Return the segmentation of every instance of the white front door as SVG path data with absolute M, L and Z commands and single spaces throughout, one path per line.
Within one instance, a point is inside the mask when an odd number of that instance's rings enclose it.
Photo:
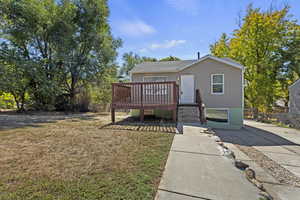
M 181 75 L 181 90 L 180 103 L 194 103 L 194 76 L 192 75 Z

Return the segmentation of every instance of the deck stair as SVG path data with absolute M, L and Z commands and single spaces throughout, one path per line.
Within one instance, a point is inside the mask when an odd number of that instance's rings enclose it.
M 189 123 L 200 123 L 199 114 L 199 108 L 196 106 L 179 106 L 178 109 L 178 122 Z
M 203 101 L 199 89 L 197 89 L 196 92 L 196 99 L 195 103 L 191 103 L 185 104 L 182 103 L 178 104 L 177 111 L 178 122 L 187 123 L 197 123 L 206 124 L 206 119 L 205 114 Z

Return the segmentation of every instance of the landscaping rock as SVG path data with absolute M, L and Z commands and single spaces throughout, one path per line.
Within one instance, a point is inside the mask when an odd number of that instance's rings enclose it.
M 248 180 L 255 179 L 256 178 L 255 171 L 250 168 L 247 168 L 245 171 L 245 175 Z
M 269 194 L 266 192 L 263 191 L 258 194 L 261 196 L 262 200 L 273 200 L 273 197 Z
M 214 140 L 217 142 L 222 142 L 220 138 L 217 136 L 213 136 Z
M 241 161 L 236 160 L 234 163 L 235 167 L 237 167 L 239 169 L 244 170 L 249 167 L 249 165 L 245 163 L 244 163 Z
M 223 148 L 223 155 L 230 159 L 236 160 L 234 159 L 236 158 L 234 152 L 226 148 Z

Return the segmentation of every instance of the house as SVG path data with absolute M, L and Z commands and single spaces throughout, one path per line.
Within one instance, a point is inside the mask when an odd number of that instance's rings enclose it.
M 200 116 L 205 116 L 208 126 L 222 128 L 240 128 L 243 124 L 244 91 L 243 84 L 243 78 L 244 66 L 228 58 L 219 58 L 208 55 L 194 60 L 171 61 L 159 62 L 146 62 L 136 65 L 130 73 L 131 79 L 130 83 L 115 84 L 114 87 L 113 101 L 112 106 L 113 110 L 119 108 L 131 108 L 133 115 L 140 115 L 142 120 L 145 113 L 150 113 L 162 117 L 172 117 L 175 121 L 178 116 L 178 108 L 187 109 L 186 114 L 194 112 L 190 108 L 195 107 L 195 109 L 199 108 Z M 204 105 L 204 112 L 200 111 Z M 121 104 L 119 99 L 123 99 Z M 133 85 L 138 88 L 134 88 Z
M 294 114 L 300 114 L 300 79 L 299 79 L 290 86 L 289 87 L 289 113 Z

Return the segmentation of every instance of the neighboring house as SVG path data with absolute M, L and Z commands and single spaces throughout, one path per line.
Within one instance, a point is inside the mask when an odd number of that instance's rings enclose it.
M 300 79 L 297 80 L 297 81 L 290 86 L 289 87 L 289 112 L 293 114 L 300 114 Z
M 197 101 L 196 90 L 200 92 L 202 101 L 205 106 L 205 112 L 208 125 L 213 127 L 228 128 L 240 128 L 243 124 L 244 91 L 243 84 L 243 78 L 244 66 L 228 58 L 219 58 L 209 55 L 195 60 L 171 61 L 159 62 L 147 62 L 136 65 L 130 73 L 132 84 L 143 84 L 141 92 L 145 96 L 141 99 L 150 99 L 146 96 L 150 94 L 154 95 L 152 83 L 159 82 L 167 82 L 172 85 L 166 87 L 160 86 L 157 94 L 157 87 L 154 86 L 155 94 L 166 95 L 172 99 L 168 102 L 169 107 L 163 107 L 164 104 L 154 106 L 143 109 L 138 108 L 132 113 L 137 114 L 145 111 L 160 116 L 172 116 L 172 111 L 174 120 L 176 115 L 174 104 L 188 106 L 193 106 Z M 128 90 L 127 100 L 136 90 L 132 88 Z M 173 82 L 180 88 L 177 91 L 177 86 L 171 84 Z M 175 98 L 176 94 L 179 98 L 178 102 Z M 113 104 L 117 108 L 122 108 L 117 106 L 117 104 Z M 136 107 L 130 106 L 131 110 Z M 127 85 L 127 87 L 132 87 L 132 85 Z M 148 83 L 152 85 L 143 85 Z M 148 101 L 144 104 L 148 105 Z

